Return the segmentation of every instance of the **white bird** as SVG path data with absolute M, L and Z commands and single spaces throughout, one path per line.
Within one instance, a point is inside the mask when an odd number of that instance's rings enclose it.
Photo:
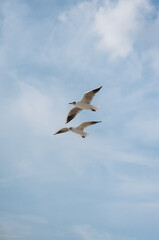
M 70 103 L 68 104 L 73 104 L 75 107 L 72 108 L 69 112 L 67 116 L 66 123 L 67 123 L 73 119 L 81 110 L 85 109 L 86 110 L 90 110 L 95 111 L 99 108 L 97 106 L 93 105 L 90 104 L 90 103 L 95 95 L 102 87 L 102 86 L 100 87 L 85 93 L 82 98 L 81 100 L 76 102 L 76 101 Z
M 83 131 L 85 128 L 90 126 L 91 125 L 102 122 L 100 121 L 86 121 L 88 122 L 84 122 L 80 124 L 80 125 L 75 128 L 72 127 L 68 128 L 63 128 L 58 131 L 55 133 L 54 134 L 54 135 L 62 133 L 69 131 L 71 131 L 77 134 L 81 135 L 82 138 L 84 138 L 89 135 L 88 133 Z

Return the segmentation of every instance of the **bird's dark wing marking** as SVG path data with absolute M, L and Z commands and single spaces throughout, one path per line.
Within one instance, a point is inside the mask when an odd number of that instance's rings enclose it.
M 77 107 L 73 107 L 69 112 L 67 116 L 66 123 L 67 123 L 73 119 L 82 109 L 81 109 Z

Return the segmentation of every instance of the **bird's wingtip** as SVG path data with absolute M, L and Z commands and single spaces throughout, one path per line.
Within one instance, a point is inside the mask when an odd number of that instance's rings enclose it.
M 103 121 L 101 121 L 96 121 L 96 123 L 99 123 Z
M 96 93 L 103 87 L 101 86 L 97 88 L 91 91 L 93 91 L 93 93 Z

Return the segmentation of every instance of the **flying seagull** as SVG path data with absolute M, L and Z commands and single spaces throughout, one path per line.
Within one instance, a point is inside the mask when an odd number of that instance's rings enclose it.
M 81 110 L 85 109 L 86 110 L 90 110 L 95 111 L 99 108 L 97 106 L 93 105 L 90 104 L 92 100 L 95 95 L 102 87 L 102 86 L 100 87 L 85 93 L 83 96 L 81 100 L 76 102 L 76 101 L 70 103 L 68 104 L 73 104 L 75 107 L 72 108 L 69 112 L 67 116 L 66 123 L 67 123 L 73 119 Z
M 63 128 L 58 131 L 55 133 L 54 134 L 54 135 L 67 132 L 67 131 L 71 131 L 77 134 L 81 135 L 82 138 L 84 138 L 89 135 L 88 133 L 83 131 L 85 128 L 91 126 L 89 125 L 93 125 L 97 123 L 99 123 L 102 121 L 86 121 L 88 122 L 84 122 L 80 124 L 80 125 L 75 128 L 72 127 L 68 128 Z

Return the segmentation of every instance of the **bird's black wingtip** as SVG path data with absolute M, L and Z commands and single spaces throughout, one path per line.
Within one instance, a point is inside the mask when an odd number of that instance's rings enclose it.
M 67 119 L 65 123 L 66 124 L 71 120 Z
M 97 123 L 103 122 L 101 121 L 97 121 Z
M 67 123 L 71 121 L 76 115 L 77 114 L 73 114 L 69 116 L 68 115 L 66 122 Z
M 93 90 L 93 93 L 97 93 L 102 87 L 101 85 L 100 87 Z

